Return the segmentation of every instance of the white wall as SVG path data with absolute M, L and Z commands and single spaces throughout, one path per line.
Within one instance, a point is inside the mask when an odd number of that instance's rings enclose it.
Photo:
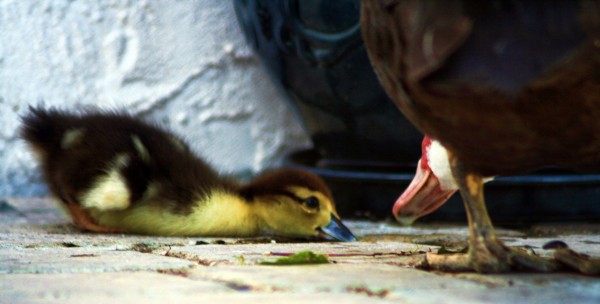
M 191 145 L 221 171 L 227 173 L 255 172 L 278 163 L 282 155 L 307 143 L 306 136 L 283 103 L 284 96 L 271 82 L 259 62 L 245 42 L 239 29 L 230 0 L 143 1 L 73 0 L 0 0 L 0 196 L 15 195 L 43 195 L 45 190 L 41 183 L 33 159 L 17 135 L 18 115 L 24 112 L 29 104 L 37 104 L 42 100 L 46 106 L 59 106 L 66 109 L 95 104 L 103 108 L 126 108 L 145 117 L 162 122 L 186 138 Z

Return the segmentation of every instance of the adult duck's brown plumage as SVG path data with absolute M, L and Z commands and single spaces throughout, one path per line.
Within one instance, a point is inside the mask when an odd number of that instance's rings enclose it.
M 580 170 L 600 170 L 600 52 L 600 1 L 555 1 L 552 6 L 533 1 L 458 1 L 428 0 L 422 1 L 362 0 L 361 17 L 363 36 L 371 62 L 382 85 L 400 109 L 419 129 L 440 142 L 447 149 L 451 170 L 465 203 L 471 234 L 469 255 L 444 257 L 429 255 L 428 262 L 434 268 L 455 270 L 472 269 L 483 272 L 497 272 L 517 268 L 531 268 L 544 271 L 555 270 L 556 264 L 523 254 L 506 247 L 497 239 L 486 211 L 483 196 L 483 177 L 520 173 L 546 166 L 554 166 Z
M 323 180 L 312 173 L 290 169 L 277 170 L 263 174 L 247 185 L 241 185 L 221 176 L 203 160 L 194 154 L 180 138 L 156 126 L 123 113 L 92 111 L 73 113 L 52 109 L 32 108 L 23 118 L 22 135 L 39 157 L 43 174 L 51 192 L 68 210 L 75 224 L 87 230 L 98 232 L 115 232 L 160 235 L 213 236 L 246 236 L 275 235 L 295 237 L 325 236 L 345 241 L 355 240 L 354 236 L 341 222 L 337 214 L 332 195 Z

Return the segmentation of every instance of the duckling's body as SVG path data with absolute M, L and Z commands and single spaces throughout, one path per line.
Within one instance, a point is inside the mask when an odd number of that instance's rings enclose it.
M 315 175 L 304 171 L 285 169 L 265 174 L 248 185 L 241 185 L 222 177 L 203 160 L 194 154 L 181 139 L 158 127 L 122 113 L 112 112 L 90 112 L 74 114 L 52 109 L 32 109 L 23 119 L 22 135 L 39 156 L 44 177 L 53 195 L 66 207 L 76 224 L 87 230 L 98 232 L 116 232 L 161 235 L 200 236 L 255 236 L 269 234 L 299 237 L 316 236 L 333 223 L 348 232 L 346 237 L 354 236 L 339 222 L 331 194 L 323 181 Z
M 188 214 L 179 214 L 171 212 L 166 212 L 162 206 L 155 206 L 141 202 L 136 206 L 122 210 L 90 210 L 91 217 L 100 225 L 106 227 L 116 227 L 122 231 L 133 232 L 141 234 L 168 235 L 187 235 L 192 236 L 196 235 L 219 236 L 253 236 L 270 233 L 265 228 L 262 232 L 262 222 L 253 214 L 254 208 L 234 194 L 215 191 L 207 196 L 204 201 L 198 201 Z M 226 216 L 215 216 L 224 210 L 228 210 Z

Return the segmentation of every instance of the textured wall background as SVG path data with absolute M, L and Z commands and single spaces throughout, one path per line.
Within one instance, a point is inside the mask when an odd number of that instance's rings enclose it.
M 27 109 L 27 105 L 41 103 L 68 109 L 96 105 L 102 108 L 125 108 L 146 118 L 161 122 L 185 137 L 194 148 L 224 173 L 255 172 L 278 163 L 283 153 L 307 144 L 306 137 L 282 101 L 285 97 L 270 81 L 244 40 L 238 27 L 231 1 L 200 0 L 174 1 L 123 1 L 47 0 L 43 1 L 1 0 L 0 8 L 0 195 L 40 195 L 45 193 L 31 156 L 17 136 L 18 115 Z

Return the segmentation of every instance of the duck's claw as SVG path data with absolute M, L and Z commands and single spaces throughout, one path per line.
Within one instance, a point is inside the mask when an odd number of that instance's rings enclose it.
M 463 272 L 474 271 L 482 273 L 496 273 L 507 272 L 513 270 L 522 270 L 538 272 L 551 272 L 560 270 L 562 268 L 560 264 L 556 262 L 542 258 L 528 251 L 521 248 L 512 248 L 506 247 L 500 240 L 484 240 L 474 248 L 470 247 L 468 253 L 464 254 L 457 254 L 445 255 L 428 253 L 425 260 L 419 268 L 452 272 Z
M 600 275 L 600 259 L 594 259 L 589 256 L 584 254 L 578 253 L 568 248 L 568 247 L 565 243 L 558 241 L 554 241 L 544 245 L 544 249 L 555 249 L 554 254 L 554 258 L 559 262 L 583 274 L 590 275 Z

